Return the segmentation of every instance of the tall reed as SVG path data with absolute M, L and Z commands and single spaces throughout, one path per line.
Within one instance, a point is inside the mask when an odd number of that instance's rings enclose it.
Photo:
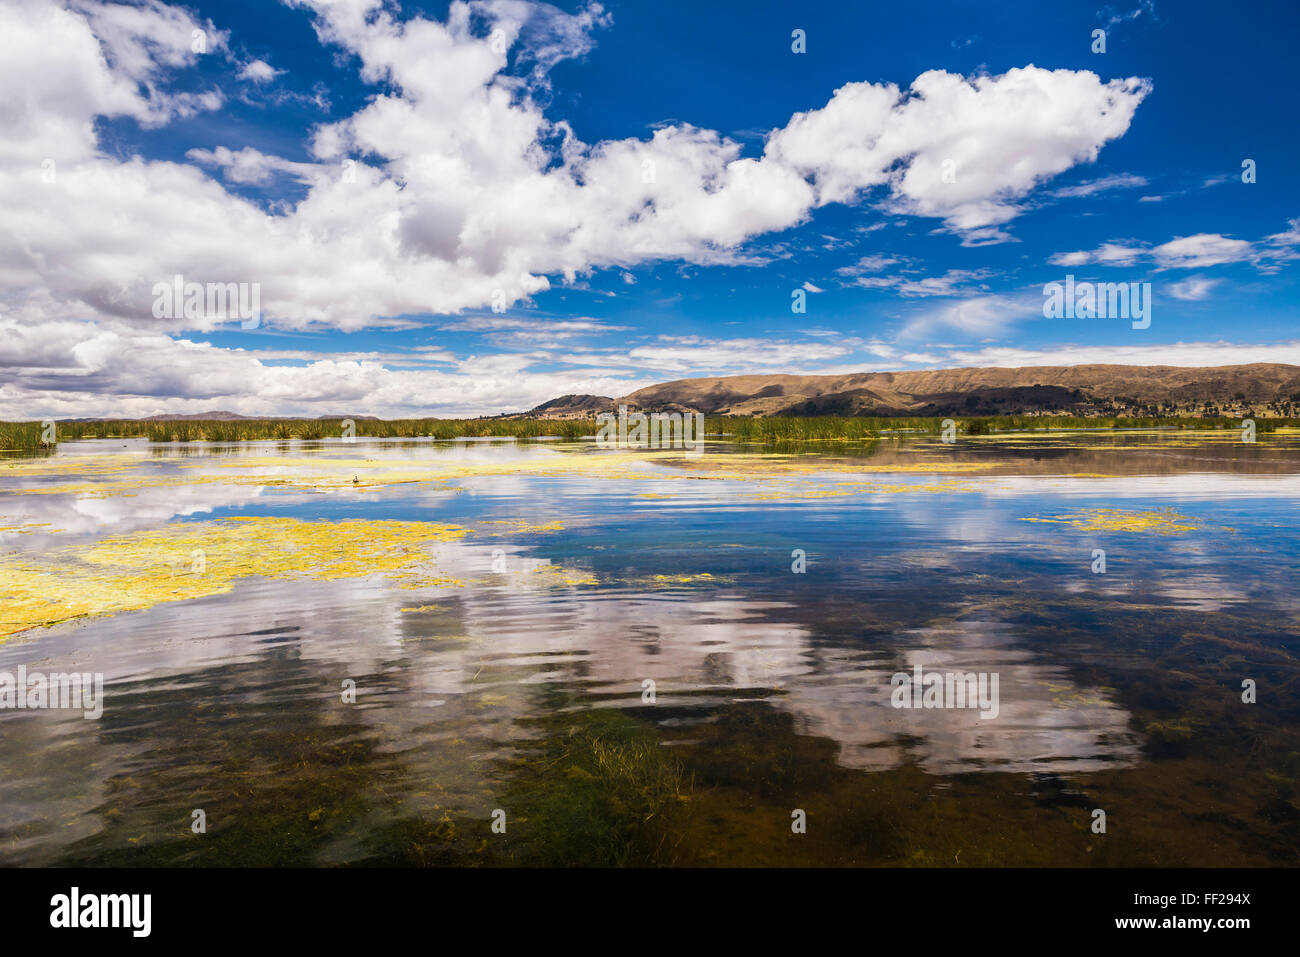
M 345 419 L 248 419 L 240 420 L 212 420 L 55 422 L 55 442 L 134 437 L 157 443 L 213 442 L 224 443 L 263 440 L 321 440 L 343 437 Z M 868 441 L 884 434 L 908 431 L 939 434 L 944 419 L 939 417 L 856 417 L 852 416 L 770 417 L 708 416 L 705 435 L 767 445 L 832 441 L 843 442 Z M 554 438 L 573 439 L 594 436 L 599 428 L 593 418 L 557 420 L 516 418 L 352 420 L 356 438 L 516 438 L 521 439 Z M 1043 430 L 1153 428 L 1240 430 L 1240 418 L 1025 416 L 953 417 L 961 434 L 976 435 Z M 37 451 L 43 448 L 41 422 L 0 422 L 0 451 Z M 1280 427 L 1300 427 L 1300 419 L 1255 418 L 1257 433 L 1269 433 Z

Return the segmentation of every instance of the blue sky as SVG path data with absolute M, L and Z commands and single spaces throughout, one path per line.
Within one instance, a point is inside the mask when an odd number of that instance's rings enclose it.
M 652 382 L 703 375 L 1115 362 L 1192 365 L 1300 360 L 1295 262 L 1300 258 L 1299 89 L 1290 66 L 1300 10 L 1292 1 L 1237 7 L 1196 2 L 811 4 L 626 3 L 541 5 L 509 0 L 462 4 L 380 4 L 372 0 L 163 4 L 12 0 L 2 5 L 6 108 L 14 134 L 0 157 L 8 268 L 0 272 L 1 396 L 13 417 L 230 409 L 251 414 L 470 414 L 522 409 L 567 391 L 620 395 Z M 1044 319 L 1043 285 L 1065 279 L 1152 284 L 1152 325 L 1140 330 L 1121 319 Z M 222 315 L 157 315 L 156 284 L 180 273 L 187 281 L 255 284 L 264 310 L 256 329 Z M 1254 160 L 1256 182 L 1242 182 L 1245 159 Z

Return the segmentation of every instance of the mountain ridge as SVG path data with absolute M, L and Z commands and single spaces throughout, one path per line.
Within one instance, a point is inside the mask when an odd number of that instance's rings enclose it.
M 1222 366 L 1146 366 L 1107 364 L 1009 367 L 959 367 L 950 369 L 820 375 L 760 374 L 680 379 L 646 387 L 619 398 L 569 394 L 539 405 L 525 415 L 541 417 L 578 417 L 624 405 L 643 412 L 697 412 L 737 415 L 841 415 L 912 416 L 1023 414 L 1111 415 L 1126 412 L 1179 415 L 1267 407 L 1285 415 L 1288 408 L 1300 407 L 1300 366 L 1277 363 L 1254 363 Z

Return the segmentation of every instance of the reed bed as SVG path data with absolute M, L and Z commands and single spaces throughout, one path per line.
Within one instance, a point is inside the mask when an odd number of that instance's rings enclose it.
M 355 438 L 421 438 L 448 439 L 472 437 L 531 438 L 555 437 L 572 438 L 596 434 L 593 420 L 459 419 L 412 419 L 408 420 L 353 420 Z M 346 419 L 320 420 L 247 420 L 214 422 L 195 420 L 143 423 L 142 434 L 152 442 L 185 442 L 190 441 L 231 442 L 262 440 L 317 440 L 343 438 Z
M 0 451 L 10 451 L 35 449 L 40 447 L 41 427 L 39 423 L 14 423 L 0 422 Z
M 747 417 L 712 417 L 706 421 L 706 434 L 715 435 L 724 434 L 739 442 L 778 443 L 832 441 L 844 442 L 865 441 L 891 433 L 916 432 L 939 435 L 945 418 L 953 418 L 959 434 L 980 435 L 1033 431 L 1148 429 L 1152 428 L 1240 430 L 1242 418 L 1133 417 L 1009 416 L 979 417 L 848 417 L 844 416 L 751 418 Z M 1278 427 L 1299 425 L 1300 419 L 1273 419 L 1255 418 L 1257 434 L 1272 432 Z
M 251 419 L 231 421 L 219 420 L 56 422 L 55 443 L 90 439 L 143 438 L 155 443 L 213 442 L 226 443 L 265 440 L 322 440 L 343 438 L 345 419 Z M 771 445 L 795 443 L 869 441 L 888 433 L 913 432 L 940 434 L 943 417 L 746 417 L 712 416 L 706 419 L 705 434 L 741 442 Z M 595 436 L 599 428 L 594 418 L 557 420 L 492 418 L 456 419 L 353 420 L 356 438 L 427 438 L 443 440 L 461 438 L 574 439 Z M 1171 428 L 1236 430 L 1241 428 L 1241 418 L 1018 416 L 954 417 L 959 433 L 971 435 L 1050 430 Z M 35 451 L 51 447 L 42 442 L 42 422 L 0 422 L 0 451 Z M 1269 433 L 1280 427 L 1300 427 L 1300 418 L 1255 418 L 1257 433 Z
M 76 422 L 56 422 L 54 430 L 54 444 L 42 442 L 45 431 L 44 422 L 24 422 L 0 422 L 0 451 L 33 451 L 52 447 L 60 442 L 107 438 L 137 437 L 142 434 L 142 423 L 134 421 Z
M 859 417 L 774 417 L 759 418 L 739 417 L 715 417 L 706 419 L 705 428 L 706 435 L 723 435 L 735 441 L 768 444 L 778 444 L 832 440 L 871 440 L 878 436 L 881 420 Z
M 164 421 L 57 422 L 55 430 L 56 443 L 98 438 L 143 438 L 155 443 L 198 442 L 228 443 L 264 440 L 313 440 L 338 439 L 344 436 L 344 419 L 249 419 L 245 420 L 186 420 Z M 578 438 L 596 433 L 595 420 L 463 419 L 426 419 L 403 420 L 352 420 L 356 438 L 419 438 L 450 439 L 471 437 L 532 438 Z M 0 422 L 0 450 L 28 451 L 42 449 L 42 422 Z

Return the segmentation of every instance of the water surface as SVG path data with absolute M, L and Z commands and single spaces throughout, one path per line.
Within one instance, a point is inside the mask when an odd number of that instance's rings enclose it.
M 31 613 L 35 581 L 65 604 L 85 593 L 78 618 L 56 613 L 0 643 L 0 671 L 102 671 L 106 685 L 102 718 L 63 711 L 0 710 L 0 861 L 6 864 L 237 865 L 817 864 L 890 865 L 1293 865 L 1300 862 L 1296 572 L 1300 437 L 1277 433 L 1245 445 L 1234 433 L 1097 433 L 971 438 L 949 446 L 927 437 L 767 452 L 714 442 L 703 455 L 601 452 L 590 443 L 384 442 L 157 446 L 117 440 L 64 445 L 53 458 L 0 460 L 0 620 Z M 998 675 L 999 710 L 894 708 L 890 677 L 915 668 Z M 1256 683 L 1258 702 L 1242 703 L 1242 680 Z M 207 833 L 192 833 L 194 810 L 205 811 Z M 1106 811 L 1106 834 L 1093 833 L 1094 810 Z M 792 832 L 795 811 L 806 814 L 806 833 Z

